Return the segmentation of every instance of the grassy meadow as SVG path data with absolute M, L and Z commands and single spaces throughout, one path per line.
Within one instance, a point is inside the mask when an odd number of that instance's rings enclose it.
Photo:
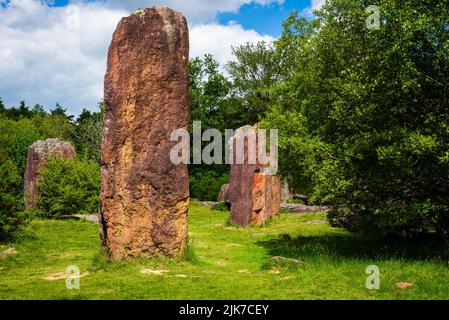
M 121 262 L 108 262 L 99 250 L 99 226 L 86 221 L 34 220 L 26 236 L 15 243 L 0 246 L 0 252 L 13 247 L 18 253 L 0 259 L 0 299 L 286 299 L 290 300 L 305 299 L 449 299 L 449 270 L 447 256 L 439 254 L 447 249 L 435 245 L 429 240 L 398 241 L 361 239 L 340 229 L 331 228 L 326 221 L 326 214 L 282 214 L 280 219 L 264 227 L 244 229 L 235 227 L 228 223 L 228 212 L 214 211 L 193 202 L 189 214 L 190 247 L 184 258 L 169 260 L 140 260 Z M 77 265 L 81 270 L 80 290 L 70 290 L 66 288 L 65 271 L 69 265 Z M 368 276 L 365 271 L 370 264 L 380 267 L 380 290 L 366 290 L 365 283 Z M 400 282 L 408 283 L 413 286 L 403 289 L 397 287 Z

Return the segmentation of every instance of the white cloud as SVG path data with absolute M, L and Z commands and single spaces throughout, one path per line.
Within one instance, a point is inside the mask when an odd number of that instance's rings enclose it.
M 274 38 L 270 36 L 262 36 L 253 30 L 244 30 L 241 25 L 235 23 L 225 26 L 217 24 L 198 25 L 190 29 L 190 39 L 191 57 L 202 56 L 207 53 L 213 54 L 216 60 L 222 65 L 233 59 L 231 46 L 236 46 L 244 44 L 248 42 L 254 42 L 263 41 L 270 42 L 274 40 Z
M 301 15 L 302 15 L 307 18 L 313 18 L 313 13 L 316 9 L 317 10 L 321 9 L 324 4 L 325 4 L 326 0 L 311 0 L 311 5 L 308 7 L 302 10 Z
M 174 9 L 181 11 L 186 17 L 191 24 L 210 23 L 214 21 L 217 13 L 222 12 L 236 12 L 242 5 L 252 3 L 263 5 L 267 5 L 273 3 L 283 4 L 285 0 L 109 0 L 105 3 L 112 8 L 124 8 L 131 11 L 142 7 L 147 7 L 157 5 L 161 5 L 168 6 Z
M 77 113 L 84 107 L 94 107 L 102 97 L 103 87 L 102 81 L 105 70 L 107 48 L 117 23 L 122 16 L 127 15 L 126 11 L 106 9 L 98 5 L 79 5 L 80 30 L 74 30 L 70 28 L 71 14 L 66 8 L 50 8 L 34 0 L 12 0 L 8 8 L 0 10 L 0 96 L 7 105 L 17 104 L 19 99 L 24 99 L 30 105 L 37 103 L 53 108 L 57 101 L 68 108 L 71 113 Z
M 125 1 L 129 6 L 106 6 L 102 3 L 78 3 L 79 13 L 79 28 L 76 30 L 76 12 L 58 7 L 49 7 L 38 0 L 12 0 L 6 9 L 0 6 L 0 94 L 6 105 L 17 105 L 22 98 L 30 105 L 39 103 L 52 108 L 58 101 L 73 114 L 79 113 L 83 107 L 93 108 L 103 95 L 103 79 L 106 67 L 107 50 L 114 30 L 120 18 L 129 14 L 129 9 L 135 1 Z M 260 40 L 271 41 L 272 37 L 259 35 L 255 30 L 246 30 L 236 23 L 224 26 L 211 22 L 190 24 L 191 56 L 201 56 L 208 52 L 214 54 L 219 62 L 223 64 L 232 58 L 231 46 Z M 204 7 L 197 12 L 208 12 L 211 18 L 218 10 L 237 10 L 240 5 L 251 0 L 222 0 L 214 1 L 198 0 L 186 1 L 166 0 L 165 4 L 183 3 L 185 8 Z M 274 0 L 258 0 L 259 3 L 270 3 Z M 185 15 L 194 14 L 193 9 Z M 146 3 L 152 3 L 157 1 L 146 1 Z

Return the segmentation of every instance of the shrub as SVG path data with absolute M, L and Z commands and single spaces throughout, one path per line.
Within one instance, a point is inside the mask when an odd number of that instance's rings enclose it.
M 222 211 L 224 212 L 229 211 L 229 207 L 228 206 L 225 202 L 220 202 L 212 206 L 212 210 L 218 211 Z
M 381 24 L 377 31 L 366 27 L 366 2 L 355 0 L 335 0 L 327 2 L 316 14 L 317 18 L 313 23 L 293 15 L 285 25 L 285 29 L 277 44 L 280 56 L 285 57 L 286 80 L 274 90 L 280 100 L 268 113 L 263 125 L 279 129 L 280 169 L 292 174 L 296 182 L 308 182 L 312 201 L 329 203 L 336 208 L 329 218 L 343 221 L 351 230 L 367 234 L 413 236 L 423 233 L 449 234 L 449 213 L 448 174 L 449 170 L 448 89 L 449 68 L 447 19 L 449 9 L 447 5 L 429 6 L 421 1 L 381 1 Z
M 190 191 L 191 197 L 196 198 L 203 201 L 216 201 L 218 195 L 220 191 L 222 185 L 228 183 L 229 179 L 229 173 L 221 173 L 213 171 L 197 171 L 192 174 L 192 172 L 189 179 L 190 181 Z
M 77 160 L 49 159 L 41 172 L 41 179 L 38 186 L 39 192 L 38 204 L 37 212 L 42 215 L 52 217 L 57 216 L 89 213 L 93 213 L 97 212 L 99 204 L 100 167 L 95 161 L 89 160 Z
M 0 158 L 12 160 L 18 171 L 20 178 L 24 175 L 26 165 L 28 150 L 29 146 L 38 140 L 45 138 L 46 137 L 38 132 L 38 129 L 31 119 L 22 119 L 18 121 L 14 121 L 0 116 Z
M 0 164 L 0 241 L 12 240 L 22 233 L 29 221 L 29 215 L 23 211 L 23 198 L 22 193 L 18 192 L 22 185 L 22 179 L 18 172 L 17 168 L 12 161 L 8 160 Z

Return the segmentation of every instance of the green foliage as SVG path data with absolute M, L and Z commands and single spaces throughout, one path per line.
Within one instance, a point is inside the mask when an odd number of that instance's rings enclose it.
M 34 114 L 29 110 L 24 101 L 21 101 L 18 108 L 14 107 L 6 109 L 2 101 L 0 104 L 0 113 L 11 119 L 15 120 L 19 120 L 23 118 L 31 118 Z
M 101 147 L 103 131 L 103 102 L 99 102 L 99 106 L 100 112 L 91 112 L 85 109 L 81 113 L 76 121 L 76 125 L 74 139 L 76 148 L 79 154 L 88 159 L 94 160 L 100 163 L 101 157 Z
M 449 108 L 449 58 L 448 52 L 449 26 L 449 7 L 445 1 L 431 6 L 419 0 L 387 1 L 332 0 L 316 13 L 317 20 L 308 22 L 294 14 L 286 21 L 283 34 L 276 45 L 281 61 L 287 61 L 282 83 L 273 89 L 279 99 L 269 112 L 264 122 L 265 126 L 280 129 L 280 164 L 284 173 L 294 174 L 294 185 L 304 184 L 312 196 L 312 201 L 333 203 L 337 214 L 346 215 L 348 210 L 356 216 L 352 230 L 372 233 L 409 235 L 428 233 L 449 234 L 449 195 L 447 191 L 449 166 Z M 365 9 L 372 4 L 378 4 L 381 12 L 380 29 L 370 29 L 365 25 L 369 15 Z
M 56 138 L 62 141 L 67 141 L 73 143 L 73 138 L 75 129 L 73 124 L 69 120 L 66 116 L 58 114 L 50 115 L 46 113 L 44 114 L 39 114 L 33 117 L 32 120 L 42 136 L 48 138 Z
M 16 121 L 0 116 L 0 159 L 7 160 L 11 160 L 16 166 L 20 177 L 23 177 L 25 169 L 28 151 L 29 146 L 36 141 L 44 137 L 39 131 L 35 124 L 31 119 L 23 118 L 17 121 Z
M 57 104 L 55 108 L 47 113 L 42 105 L 37 104 L 30 110 L 22 100 L 19 108 L 6 108 L 0 100 L 0 142 L 6 151 L 10 154 L 14 155 L 14 161 L 22 170 L 26 163 L 26 155 L 28 146 L 37 140 L 52 138 L 70 142 L 75 146 L 78 154 L 85 158 L 100 161 L 103 121 L 103 101 L 98 104 L 99 112 L 91 112 L 84 109 L 75 121 L 73 115 L 68 115 L 66 109 Z M 21 146 L 16 146 L 18 142 Z
M 190 239 L 187 247 L 184 251 L 181 257 L 181 260 L 183 260 L 195 265 L 199 264 L 199 260 L 195 250 L 194 243 L 194 241 Z
M 225 212 L 230 210 L 229 209 L 225 202 L 220 202 L 218 203 L 214 205 L 213 205 L 211 209 L 217 211 L 221 211 Z
M 236 98 L 232 90 L 232 83 L 219 71 L 219 64 L 215 61 L 211 55 L 205 55 L 204 58 L 195 58 L 190 60 L 189 69 L 189 90 L 191 114 L 192 121 L 201 121 L 202 129 L 205 130 L 211 128 L 218 129 L 224 137 L 225 129 L 235 129 L 247 124 L 251 115 L 240 107 L 240 100 Z M 190 190 L 191 196 L 200 200 L 209 201 L 215 201 L 222 185 L 227 183 L 229 167 L 218 165 L 214 166 L 200 165 L 191 165 L 189 168 Z M 208 143 L 202 143 L 204 147 Z
M 260 42 L 256 44 L 249 43 L 233 48 L 233 53 L 237 61 L 228 62 L 227 67 L 234 89 L 242 99 L 242 103 L 241 108 L 248 113 L 248 122 L 244 125 L 252 125 L 258 122 L 260 118 L 264 115 L 268 108 L 273 102 L 275 98 L 270 89 L 277 84 L 279 80 L 281 72 L 275 49 L 272 45 L 265 42 Z
M 298 204 L 303 205 L 305 204 L 303 200 L 297 199 L 290 199 L 286 201 L 289 204 Z
M 189 91 L 191 115 L 192 121 L 201 121 L 203 129 L 214 128 L 224 132 L 225 129 L 236 129 L 249 123 L 252 115 L 249 111 L 242 108 L 240 99 L 234 94 L 232 84 L 223 74 L 219 69 L 219 63 L 210 55 L 205 55 L 203 59 L 199 58 L 194 58 L 190 60 L 189 67 Z
M 0 242 L 14 239 L 22 233 L 29 221 L 29 215 L 23 211 L 23 198 L 18 190 L 22 189 L 22 177 L 20 176 L 17 168 L 11 160 L 7 160 L 0 164 Z
M 189 177 L 190 183 L 190 194 L 192 198 L 196 198 L 200 200 L 207 201 L 216 201 L 222 185 L 228 183 L 229 179 L 229 173 L 225 172 L 221 172 L 217 170 L 205 169 L 203 170 L 196 170 L 190 173 Z
M 94 213 L 98 212 L 99 199 L 100 170 L 97 162 L 90 160 L 73 160 L 49 159 L 41 173 L 41 180 L 38 186 L 40 195 L 38 199 L 38 206 L 37 210 L 40 215 L 52 217 L 56 216 L 77 214 Z

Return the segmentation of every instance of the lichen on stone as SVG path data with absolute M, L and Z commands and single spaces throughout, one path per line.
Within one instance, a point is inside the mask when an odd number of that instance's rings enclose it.
M 146 13 L 146 10 L 142 8 L 138 8 L 140 9 L 136 9 L 133 13 L 133 14 L 137 15 L 141 18 L 144 18 Z

